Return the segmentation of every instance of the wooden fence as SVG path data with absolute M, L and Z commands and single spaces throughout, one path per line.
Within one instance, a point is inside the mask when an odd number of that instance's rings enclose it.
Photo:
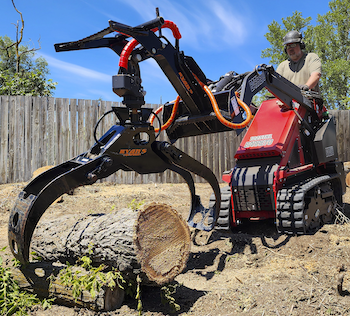
M 67 99 L 63 98 L 48 98 L 16 96 L 0 96 L 0 184 L 27 181 L 31 179 L 33 171 L 40 167 L 48 165 L 57 165 L 86 151 L 94 144 L 93 129 L 99 117 L 113 106 L 122 106 L 122 104 L 105 101 Z M 234 155 L 243 137 L 243 133 L 238 137 L 234 131 L 179 139 L 174 145 L 209 167 L 215 174 L 219 180 L 223 171 L 231 169 L 235 164 Z M 176 183 L 183 181 L 180 176 L 170 171 L 160 174 L 140 175 L 136 173 L 118 171 L 106 180 L 112 182 L 129 184 L 133 183 L 168 182 Z M 350 118 L 349 111 L 330 111 L 337 119 L 338 148 L 340 161 L 350 161 Z M 115 115 L 107 115 L 99 126 L 97 134 L 101 136 L 115 123 Z M 166 140 L 166 136 L 163 131 L 160 140 Z M 202 179 L 196 176 L 194 181 L 198 182 Z M 158 107 L 158 105 L 148 105 L 148 107 Z

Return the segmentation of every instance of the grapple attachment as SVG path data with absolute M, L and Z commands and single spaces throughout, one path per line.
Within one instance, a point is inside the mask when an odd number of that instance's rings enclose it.
M 35 228 L 40 218 L 46 210 L 57 198 L 75 188 L 85 185 L 90 185 L 101 179 L 106 177 L 119 170 L 130 171 L 135 171 L 141 174 L 158 173 L 171 170 L 181 175 L 187 183 L 191 193 L 191 208 L 188 220 L 190 225 L 199 229 L 210 231 L 214 226 L 216 221 L 208 223 L 208 217 L 217 218 L 220 202 L 220 189 L 216 178 L 212 171 L 197 161 L 167 142 L 156 141 L 153 126 L 125 126 L 115 125 L 88 151 L 41 174 L 30 182 L 19 195 L 10 216 L 9 223 L 9 245 L 14 255 L 21 263 L 29 262 L 29 251 L 31 239 Z M 200 197 L 196 195 L 194 183 L 191 172 L 205 179 L 210 184 L 217 199 L 217 205 L 207 210 L 200 202 Z M 201 215 L 197 222 L 194 218 L 196 213 Z

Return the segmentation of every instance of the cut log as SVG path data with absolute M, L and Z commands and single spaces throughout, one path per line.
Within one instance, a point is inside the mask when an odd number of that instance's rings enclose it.
M 350 174 L 349 172 L 346 176 L 346 184 L 349 188 L 350 186 Z
M 46 262 L 54 262 L 59 261 L 63 263 L 69 262 L 73 263 L 83 256 L 90 256 L 94 265 L 102 264 L 120 270 L 125 278 L 135 279 L 138 274 L 144 283 L 154 283 L 161 285 L 171 281 L 185 269 L 190 249 L 190 232 L 187 224 L 177 212 L 169 206 L 164 204 L 152 204 L 139 211 L 128 209 L 123 209 L 111 214 L 88 215 L 82 218 L 73 220 L 67 216 L 57 218 L 49 222 L 39 222 L 32 241 L 32 251 Z
M 350 186 L 350 162 L 346 162 L 342 163 L 344 164 L 344 169 L 346 176 L 346 184 L 349 188 Z

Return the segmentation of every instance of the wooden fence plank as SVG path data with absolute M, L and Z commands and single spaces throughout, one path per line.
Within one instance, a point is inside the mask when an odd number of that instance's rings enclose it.
M 84 151 L 87 151 L 91 146 L 92 145 L 91 142 L 92 137 L 91 136 L 91 131 L 93 131 L 91 104 L 91 100 L 85 100 L 85 109 L 84 107 L 85 113 L 85 129 L 84 148 L 85 148 Z
M 62 154 L 61 152 L 62 134 L 61 132 L 62 128 L 62 107 L 63 107 L 61 98 L 57 98 L 56 101 L 56 121 L 55 132 L 57 136 L 56 137 L 55 141 L 57 141 L 56 145 L 57 147 L 55 148 L 57 148 L 55 152 L 56 156 L 56 164 L 59 164 L 63 162 Z
M 40 145 L 41 135 L 40 112 L 40 107 L 41 105 L 40 98 L 36 97 L 33 97 L 33 102 L 32 125 L 32 162 L 31 166 L 32 170 L 33 171 L 37 169 L 42 166 L 41 161 L 41 149 Z
M 69 148 L 68 155 L 69 159 L 70 159 L 76 156 L 81 153 L 77 153 L 77 138 L 76 140 L 77 134 L 77 100 L 75 99 L 71 99 L 69 103 Z
M 41 132 L 41 138 L 40 136 L 41 141 L 42 155 L 42 160 L 41 164 L 44 165 L 48 165 L 48 131 L 49 127 L 47 123 L 48 111 L 48 99 L 46 98 L 41 98 L 40 116 Z
M 31 134 L 32 128 L 32 98 L 26 97 L 24 100 L 23 110 L 24 112 L 25 123 L 24 130 L 25 128 L 24 135 L 24 156 L 25 154 L 24 163 L 24 169 L 25 169 L 23 181 L 28 181 L 30 180 L 32 176 L 31 163 L 31 158 L 30 160 L 32 149 L 32 132 Z
M 90 127 L 91 131 L 90 135 L 91 135 L 90 141 L 90 145 L 87 147 L 90 148 L 95 144 L 94 132 L 94 129 L 98 120 L 99 116 L 99 109 L 100 105 L 99 101 L 95 100 L 93 100 L 91 106 L 91 125 Z
M 107 112 L 106 109 L 106 101 L 102 101 L 100 102 L 99 115 L 99 119 L 101 118 L 103 114 Z M 97 137 L 99 140 L 101 136 L 104 135 L 105 132 L 103 128 L 103 122 L 104 121 L 100 122 L 97 131 Z
M 55 165 L 55 99 L 51 97 L 49 99 L 48 97 L 47 108 L 47 130 L 46 128 L 47 134 L 47 165 Z
M 41 98 L 37 97 L 35 99 L 38 104 L 38 108 L 39 114 L 38 118 L 39 120 L 39 133 L 38 137 L 39 145 L 39 152 L 37 168 L 42 167 L 40 166 L 46 165 L 44 152 L 45 150 L 45 129 L 43 128 L 44 124 L 44 116 L 45 108 L 44 110 L 45 104 L 45 98 Z
M 15 158 L 17 171 L 16 169 L 15 174 L 15 182 L 19 182 L 19 179 L 23 178 L 25 167 L 24 169 L 25 153 L 25 132 L 24 127 L 25 127 L 23 107 L 24 101 L 24 96 L 16 96 L 15 112 L 16 118 L 15 130 L 16 134 L 15 139 Z
M 9 167 L 8 166 L 8 161 L 9 143 L 8 139 L 9 135 L 9 96 L 1 96 L 0 99 L 0 183 L 7 183 L 9 179 L 8 174 Z
M 78 136 L 77 142 L 77 146 L 79 154 L 85 152 L 86 150 L 84 142 L 85 136 L 84 116 L 85 114 L 85 101 L 81 99 L 79 99 L 78 102 L 78 108 L 77 112 L 78 116 L 78 132 L 77 136 Z
M 8 153 L 8 178 L 12 180 L 14 183 L 14 170 L 15 166 L 14 161 L 14 156 L 15 146 L 14 148 L 15 140 L 15 97 L 11 96 L 10 95 L 9 102 L 9 109 L 8 107 L 9 115 L 9 133 L 8 138 L 9 136 Z
M 61 155 L 62 159 L 61 162 L 67 161 L 68 159 L 72 158 L 69 154 L 69 148 L 71 144 L 69 140 L 69 99 L 65 98 L 62 101 L 62 110 L 61 133 L 61 140 L 60 145 Z
M 344 145 L 343 145 L 344 150 L 342 154 L 343 154 L 342 161 L 349 161 L 350 159 L 350 146 L 349 148 L 350 140 L 350 112 L 348 111 L 341 111 L 342 125 L 342 126 L 344 130 L 344 139 L 342 140 Z M 338 113 L 338 117 L 339 119 L 339 115 Z

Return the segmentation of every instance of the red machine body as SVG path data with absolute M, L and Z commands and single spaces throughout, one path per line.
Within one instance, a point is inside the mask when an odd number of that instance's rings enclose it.
M 273 168 L 273 187 L 279 187 L 279 170 L 287 165 L 287 160 L 291 153 L 294 142 L 298 143 L 299 158 L 300 164 L 304 164 L 303 151 L 302 153 L 299 131 L 297 127 L 298 123 L 298 118 L 293 111 L 282 112 L 277 99 L 270 99 L 262 103 L 257 112 L 235 155 L 235 157 L 238 161 L 271 157 L 277 157 L 280 163 Z M 258 220 L 276 217 L 276 200 L 272 198 L 270 203 L 264 207 L 252 206 L 246 205 L 245 209 L 234 208 L 235 200 L 240 198 L 238 189 L 233 187 L 232 203 L 233 204 L 231 225 L 234 226 L 242 219 L 247 219 Z M 232 171 L 228 174 L 223 174 L 222 180 L 232 185 Z M 270 197 L 270 191 L 268 186 L 262 194 Z M 305 113 L 305 110 L 300 110 Z
M 288 155 L 288 144 L 296 138 L 298 134 L 298 129 L 296 128 L 298 124 L 298 119 L 293 111 L 282 112 L 277 100 L 275 99 L 270 99 L 262 103 L 257 112 L 235 155 L 236 159 L 260 158 L 278 156 L 284 156 Z M 304 110 L 301 114 L 301 115 L 306 114 Z
M 315 180 L 336 171 L 339 167 L 331 161 L 338 160 L 335 156 L 329 161 L 317 156 L 313 148 L 315 137 L 310 135 L 301 127 L 301 119 L 308 121 L 313 125 L 313 119 L 307 112 L 305 108 L 300 106 L 297 102 L 293 102 L 293 110 L 284 111 L 280 108 L 283 103 L 278 99 L 268 99 L 261 104 L 235 155 L 236 161 L 236 167 L 223 175 L 222 179 L 230 185 L 222 190 L 222 213 L 218 220 L 217 227 L 221 229 L 229 229 L 238 225 L 245 219 L 253 220 L 276 219 L 279 231 L 286 233 L 305 233 L 314 227 L 319 227 L 320 223 L 326 221 L 330 212 L 332 201 L 341 200 L 341 181 L 327 179 L 326 184 L 320 179 L 320 185 L 308 192 L 305 188 L 300 191 L 299 202 L 300 210 L 299 219 L 294 216 L 295 211 L 291 202 L 286 200 L 291 199 L 302 183 Z M 315 211 L 324 214 L 316 217 L 313 203 L 323 205 Z M 289 190 L 291 195 L 287 198 L 281 196 Z M 337 141 L 333 132 L 332 140 L 328 140 L 328 143 Z M 317 202 L 311 200 L 318 194 Z M 304 211 L 309 208 L 309 213 Z M 331 195 L 332 199 L 326 199 Z

